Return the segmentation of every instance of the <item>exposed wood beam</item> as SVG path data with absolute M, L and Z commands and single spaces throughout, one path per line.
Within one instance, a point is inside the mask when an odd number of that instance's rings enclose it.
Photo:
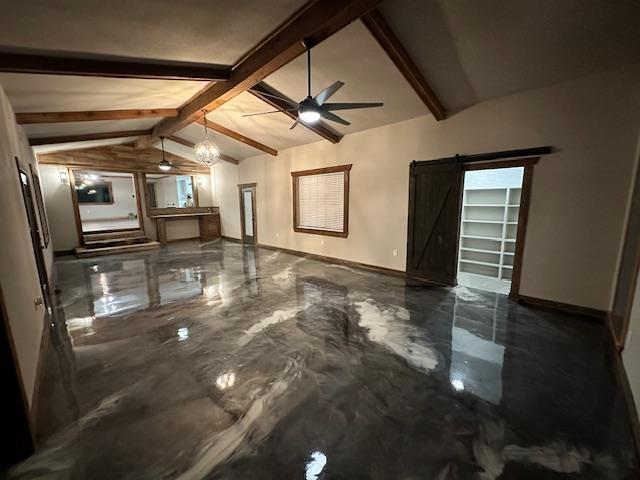
M 60 151 L 38 155 L 38 164 L 45 164 L 63 165 L 73 168 L 83 168 L 96 170 L 153 173 L 161 173 L 158 166 L 162 158 L 162 151 L 156 148 L 137 149 L 130 145 L 110 145 L 104 146 Z M 173 164 L 172 173 L 198 173 L 205 174 L 209 173 L 209 168 L 180 156 L 165 151 L 165 157 Z
M 288 97 L 263 82 L 260 82 L 248 91 L 255 96 L 288 116 L 294 120 L 297 118 L 297 112 L 290 111 L 291 105 L 285 102 L 271 96 L 271 95 L 285 99 L 289 99 Z M 334 130 L 321 120 L 313 124 L 307 124 L 301 121 L 300 124 L 333 143 L 337 143 L 342 139 L 342 135 Z
M 195 144 L 179 137 L 173 135 L 166 137 L 166 139 L 187 147 L 193 149 L 195 148 Z M 225 154 L 220 153 L 220 159 L 227 162 L 236 165 L 240 162 L 238 160 Z
M 46 137 L 30 138 L 28 143 L 32 146 L 48 145 L 55 144 L 77 142 L 96 140 L 131 137 L 146 136 L 150 135 L 150 130 L 132 130 L 130 131 L 125 131 L 109 132 L 88 134 L 51 137 Z
M 196 63 L 112 57 L 93 58 L 74 56 L 54 56 L 44 53 L 17 53 L 9 51 L 0 51 L 0 72 L 66 75 L 108 77 L 150 79 L 214 81 L 219 82 L 226 81 L 230 75 L 230 67 L 222 66 Z
M 362 20 L 372 35 L 378 42 L 427 107 L 438 121 L 446 118 L 446 112 L 443 106 L 417 67 L 378 9 L 374 9 L 362 17 Z
M 207 129 L 208 128 L 257 149 L 274 156 L 278 156 L 278 151 L 257 141 L 252 139 L 212 121 L 202 117 L 196 121 L 203 126 L 206 122 Z
M 324 0 L 310 2 L 293 16 L 283 25 L 269 35 L 266 40 L 257 46 L 238 64 L 234 66 L 228 82 L 212 84 L 180 108 L 179 116 L 161 122 L 154 128 L 149 141 L 153 142 L 160 136 L 168 136 L 201 118 L 207 112 L 217 108 L 261 81 L 269 75 L 306 51 L 301 41 L 307 37 L 317 44 L 377 6 L 381 0 Z M 147 141 L 137 142 L 137 146 L 145 146 Z
M 16 120 L 18 124 L 30 124 L 55 123 L 93 121 L 116 120 L 135 119 L 159 117 L 173 117 L 178 115 L 178 109 L 135 109 L 133 110 L 86 111 L 68 112 L 44 112 L 22 113 L 16 113 Z

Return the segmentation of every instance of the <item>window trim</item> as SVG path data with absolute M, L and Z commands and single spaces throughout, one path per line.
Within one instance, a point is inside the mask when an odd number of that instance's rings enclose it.
M 313 169 L 301 171 L 291 172 L 292 180 L 293 202 L 293 228 L 295 232 L 346 238 L 349 232 L 349 195 L 350 173 L 352 164 L 347 164 L 337 166 Z M 298 177 L 330 173 L 336 173 L 339 172 L 344 172 L 344 192 L 343 229 L 341 232 L 298 227 L 298 199 L 299 194 L 298 189 Z

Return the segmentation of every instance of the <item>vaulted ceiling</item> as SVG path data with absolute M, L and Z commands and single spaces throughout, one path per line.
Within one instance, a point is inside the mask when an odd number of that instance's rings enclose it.
M 581 0 L 484 0 L 385 0 L 378 8 L 397 38 L 450 115 L 484 100 L 551 84 L 595 72 L 640 61 L 640 1 L 588 2 Z M 78 0 L 33 0 L 5 6 L 0 21 L 0 50 L 22 52 L 38 51 L 57 55 L 112 56 L 165 61 L 198 62 L 217 65 L 235 65 L 307 3 L 302 0 L 271 0 L 267 9 L 259 0 L 238 0 L 231 2 L 149 0 L 97 2 Z M 352 125 L 346 126 L 326 122 L 338 136 L 431 113 L 362 21 L 357 19 L 312 49 L 312 95 L 339 79 L 346 84 L 331 100 L 337 102 L 382 101 L 383 108 L 339 112 Z M 17 113 L 179 108 L 209 84 L 205 81 L 110 78 L 88 76 L 0 73 L 0 83 Z M 277 150 L 326 139 L 303 127 L 288 129 L 294 121 L 282 113 L 246 117 L 242 115 L 270 111 L 274 108 L 248 92 L 241 93 L 209 113 L 206 118 L 270 148 Z M 31 139 L 151 129 L 162 119 L 155 117 L 120 120 L 25 124 L 24 128 Z M 306 96 L 306 59 L 301 55 L 264 78 L 264 82 L 297 102 Z M 262 152 L 258 148 L 214 131 L 209 134 L 226 155 L 240 160 Z M 45 151 L 120 143 L 136 139 L 129 137 L 38 146 L 38 150 Z M 189 144 L 202 140 L 203 125 L 191 124 L 172 133 Z M 167 141 L 168 149 L 185 156 L 192 156 L 190 148 Z

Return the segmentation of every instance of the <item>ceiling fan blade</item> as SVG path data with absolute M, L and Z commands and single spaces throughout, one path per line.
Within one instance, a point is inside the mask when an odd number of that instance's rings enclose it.
M 345 84 L 341 81 L 337 81 L 331 85 L 314 97 L 314 101 L 315 101 L 317 105 L 321 106 L 334 94 Z
M 321 114 L 322 118 L 344 125 L 350 125 L 350 122 L 349 122 L 334 114 L 326 111 L 322 111 Z
M 384 103 L 378 102 L 371 102 L 367 103 L 327 103 L 322 106 L 322 110 L 325 111 L 343 110 L 367 108 L 382 107 Z
M 287 103 L 293 105 L 297 107 L 298 106 L 298 102 L 271 94 L 265 92 L 249 89 L 249 91 L 254 93 L 259 96 L 264 96 L 273 98 Z
M 294 129 L 300 122 L 300 118 L 298 116 L 295 121 L 290 128 L 290 130 Z
M 246 117 L 263 115 L 275 113 L 282 113 L 288 111 L 294 111 L 298 109 L 296 108 L 290 108 L 292 109 L 277 110 L 265 112 L 249 114 L 245 114 L 241 117 Z

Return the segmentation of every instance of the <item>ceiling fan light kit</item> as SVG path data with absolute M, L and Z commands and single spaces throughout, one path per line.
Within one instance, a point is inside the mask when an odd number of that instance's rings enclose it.
M 303 43 L 306 49 L 307 55 L 307 86 L 308 94 L 306 98 L 298 103 L 273 95 L 268 95 L 290 104 L 297 108 L 287 109 L 289 111 L 298 111 L 298 117 L 290 128 L 291 129 L 295 128 L 300 122 L 308 124 L 313 124 L 323 119 L 349 126 L 351 123 L 331 112 L 335 110 L 344 110 L 383 107 L 383 103 L 379 102 L 355 103 L 326 103 L 328 99 L 336 93 L 345 84 L 340 81 L 335 82 L 324 90 L 314 97 L 311 96 L 311 49 L 314 45 L 313 39 L 305 39 Z M 274 113 L 282 113 L 278 110 L 254 114 L 249 114 L 243 115 L 243 117 L 269 114 Z

